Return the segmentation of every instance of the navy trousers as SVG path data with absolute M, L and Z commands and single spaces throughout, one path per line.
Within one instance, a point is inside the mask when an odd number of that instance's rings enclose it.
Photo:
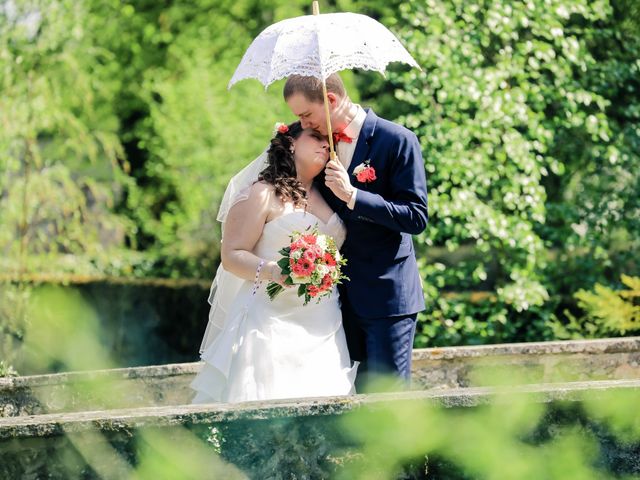
M 411 315 L 369 319 L 362 318 L 355 314 L 343 296 L 342 301 L 343 323 L 350 355 L 352 360 L 360 362 L 356 379 L 356 389 L 358 393 L 374 391 L 384 389 L 403 389 L 409 386 L 411 375 L 411 356 L 416 327 L 417 313 Z

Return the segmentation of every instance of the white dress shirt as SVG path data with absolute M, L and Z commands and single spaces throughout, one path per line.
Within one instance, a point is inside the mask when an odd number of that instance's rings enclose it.
M 346 126 L 342 132 L 353 139 L 351 143 L 343 142 L 345 141 L 338 142 L 335 146 L 338 157 L 340 161 L 346 169 L 348 169 L 352 160 L 360 132 L 366 118 L 366 113 L 362 107 L 356 104 L 357 109 L 356 114 L 350 123 Z M 353 194 L 347 204 L 348 208 L 352 209 L 354 208 L 357 194 L 357 190 L 356 188 Z

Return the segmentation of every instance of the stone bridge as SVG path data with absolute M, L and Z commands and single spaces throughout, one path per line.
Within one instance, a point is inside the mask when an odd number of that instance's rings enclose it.
M 558 423 L 558 404 L 563 412 L 571 411 L 582 428 L 594 434 L 601 446 L 598 464 L 613 473 L 640 474 L 640 424 L 634 442 L 610 442 L 611 434 L 587 419 L 581 407 L 585 397 L 606 399 L 611 394 L 631 395 L 640 402 L 640 336 L 613 339 L 420 349 L 413 352 L 413 391 L 233 404 L 188 405 L 192 393 L 188 386 L 200 364 L 190 363 L 8 378 L 0 378 L 0 478 L 67 478 L 70 472 L 82 478 L 123 478 L 132 475 L 132 467 L 140 463 L 139 443 L 189 445 L 209 469 L 192 476 L 204 478 L 324 478 L 336 472 L 357 449 L 345 450 L 345 445 L 354 445 L 341 431 L 339 420 L 353 411 L 374 411 L 396 405 L 402 408 L 427 404 L 450 410 L 471 411 L 489 403 L 503 402 L 507 405 L 521 400 L 546 406 L 544 431 L 553 432 Z M 407 470 L 398 478 L 429 478 L 429 467 Z M 446 471 L 446 463 L 432 463 L 431 473 Z M 640 406 L 636 412 L 627 412 L 639 422 Z M 300 444 L 316 439 L 300 451 Z M 297 463 L 291 460 L 295 457 L 304 458 Z M 223 461 L 214 452 L 222 453 Z

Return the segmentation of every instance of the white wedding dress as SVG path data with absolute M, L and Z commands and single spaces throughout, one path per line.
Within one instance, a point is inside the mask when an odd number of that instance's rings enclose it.
M 318 304 L 314 299 L 303 307 L 303 298 L 297 296 L 297 287 L 285 289 L 272 302 L 265 292 L 267 282 L 262 282 L 254 295 L 252 281 L 244 281 L 229 307 L 220 332 L 201 354 L 204 366 L 190 385 L 197 392 L 192 403 L 235 402 L 258 400 L 341 395 L 354 393 L 354 382 L 357 366 L 351 366 L 344 333 L 338 295 L 335 286 L 331 296 L 322 298 Z M 254 250 L 256 255 L 266 260 L 278 260 L 281 256 L 278 252 L 290 243 L 290 234 L 294 231 L 302 231 L 317 224 L 321 233 L 332 235 L 339 247 L 344 242 L 346 230 L 338 215 L 334 214 L 326 224 L 309 212 L 293 211 L 268 222 Z

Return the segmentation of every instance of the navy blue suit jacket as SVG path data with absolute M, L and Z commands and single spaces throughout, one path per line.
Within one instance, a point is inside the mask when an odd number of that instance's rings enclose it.
M 411 235 L 420 234 L 426 227 L 428 219 L 426 178 L 420 145 L 416 135 L 404 127 L 376 116 L 372 110 L 367 109 L 367 115 L 359 135 L 353 157 L 348 169 L 351 182 L 358 190 L 354 210 L 350 209 L 319 180 L 318 185 L 329 205 L 340 215 L 347 228 L 347 236 L 341 252 L 348 259 L 344 272 L 350 279 L 341 286 L 340 292 L 347 300 L 356 314 L 364 318 L 381 318 L 414 314 L 426 308 Z M 377 179 L 369 183 L 359 183 L 352 171 L 367 159 L 376 172 Z

